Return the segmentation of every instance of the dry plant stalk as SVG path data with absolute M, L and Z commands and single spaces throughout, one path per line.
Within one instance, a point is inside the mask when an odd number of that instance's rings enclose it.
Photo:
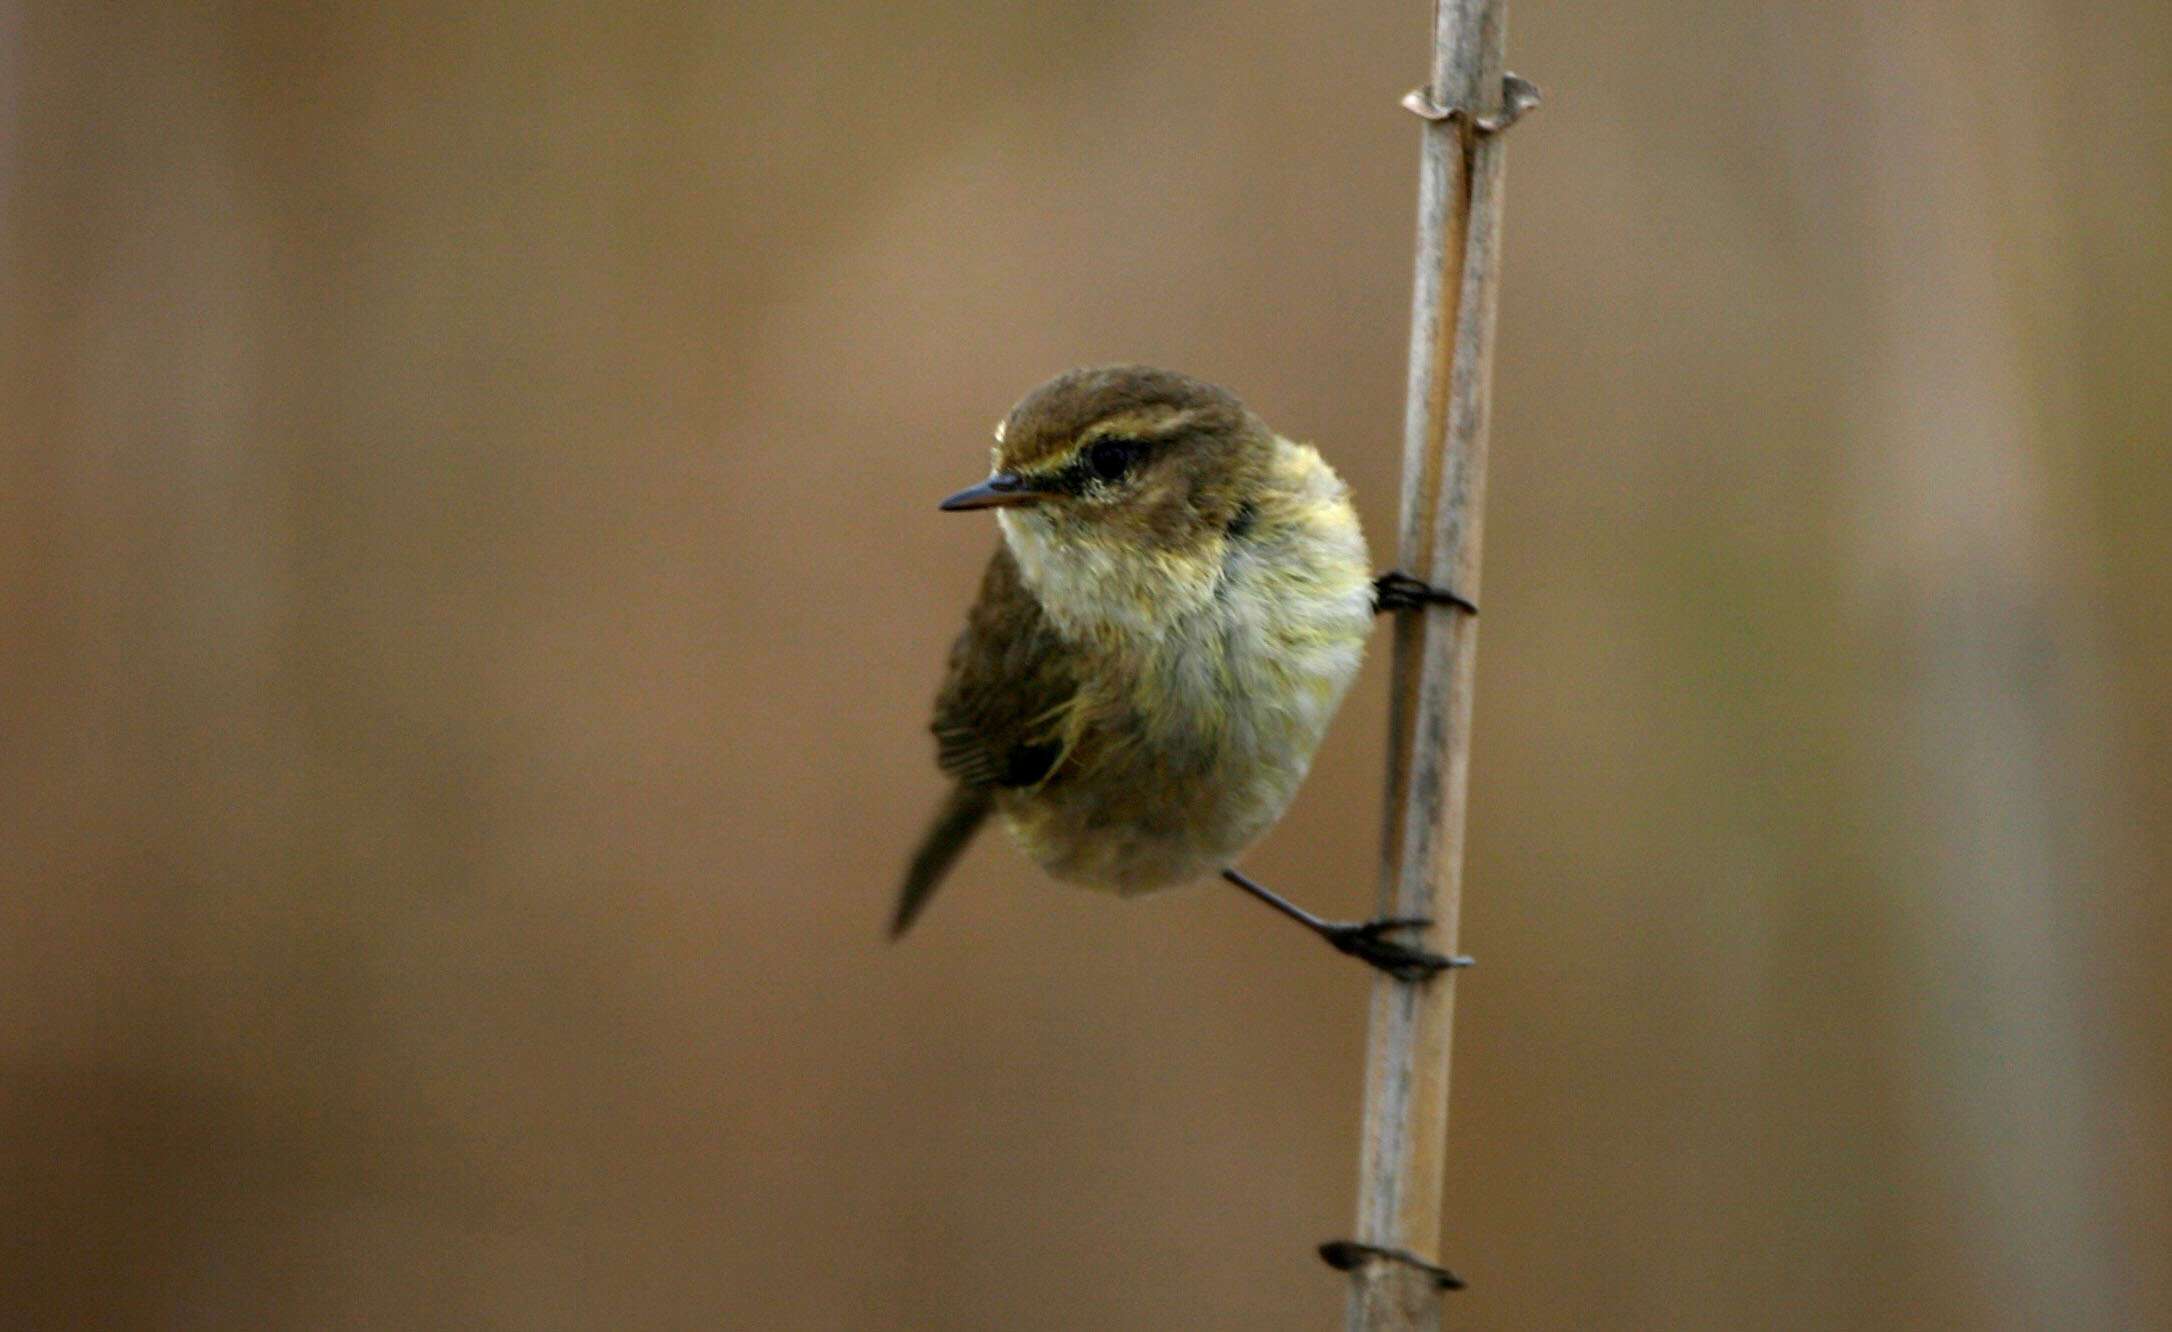
M 1440 588 L 1477 600 L 1496 288 L 1503 146 L 1497 132 L 1536 99 L 1532 88 L 1502 71 L 1506 0 L 1437 0 L 1431 83 L 1405 103 L 1427 120 L 1421 162 L 1418 241 L 1404 447 L 1399 567 Z M 1355 1332 L 1439 1327 L 1449 1277 L 1426 1264 L 1439 1252 L 1455 977 L 1453 969 L 1416 985 L 1381 975 L 1372 996 L 1356 1245 L 1329 1246 L 1322 1253 L 1352 1273 L 1346 1325 Z M 1452 957 L 1458 941 L 1476 619 L 1449 605 L 1397 616 L 1392 664 L 1390 753 L 1379 912 L 1431 918 L 1428 947 Z

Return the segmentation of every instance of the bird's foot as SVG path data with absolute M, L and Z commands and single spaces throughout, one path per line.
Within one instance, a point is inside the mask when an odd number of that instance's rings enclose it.
M 1422 982 L 1445 970 L 1473 965 L 1473 959 L 1466 957 L 1448 957 L 1386 937 L 1390 931 L 1406 928 L 1423 929 L 1432 923 L 1425 917 L 1388 917 L 1359 922 L 1324 922 L 1318 928 L 1322 937 L 1337 950 L 1357 958 L 1400 980 L 1412 983 Z
M 1224 879 L 1320 936 L 1337 950 L 1361 960 L 1407 983 L 1420 983 L 1447 969 L 1472 965 L 1472 958 L 1447 957 L 1385 937 L 1392 930 L 1406 928 L 1423 929 L 1432 923 L 1425 917 L 1386 916 L 1362 922 L 1335 922 L 1312 914 L 1230 866 L 1220 871 Z
M 1416 609 L 1431 604 L 1448 605 L 1475 616 L 1478 610 L 1474 603 L 1452 591 L 1438 588 L 1422 580 L 1399 571 L 1392 570 L 1378 576 L 1374 581 L 1374 606 L 1376 613 Z
M 1319 1245 L 1317 1251 L 1324 1262 L 1340 1271 L 1353 1271 L 1373 1261 L 1391 1261 L 1412 1267 L 1423 1273 L 1441 1290 L 1458 1290 L 1466 1288 L 1466 1282 L 1448 1269 L 1424 1259 L 1407 1249 L 1363 1243 L 1351 1240 L 1334 1240 Z

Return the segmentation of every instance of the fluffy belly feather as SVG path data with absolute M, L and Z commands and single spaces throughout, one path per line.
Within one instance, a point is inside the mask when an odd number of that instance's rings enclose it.
M 1337 482 L 1332 492 L 1284 524 L 1228 548 L 1207 595 L 1168 613 L 1156 623 L 1091 625 L 1111 666 L 1095 674 L 1106 683 L 1078 711 L 1065 760 L 1043 785 L 1000 794 L 998 810 L 1023 848 L 1056 877 L 1129 894 L 1185 882 L 1227 866 L 1281 815 L 1296 791 L 1360 664 L 1372 619 L 1370 578 L 1362 538 Z

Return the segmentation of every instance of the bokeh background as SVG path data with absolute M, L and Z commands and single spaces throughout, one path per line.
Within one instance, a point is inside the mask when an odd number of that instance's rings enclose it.
M 932 502 L 983 471 L 988 424 L 1045 374 L 1082 361 L 1142 358 L 1228 382 L 1283 431 L 1320 441 L 1355 486 L 1384 563 L 1394 508 L 1418 125 L 1395 104 L 1424 74 L 1427 5 L 979 3 L 0 5 L 0 1321 L 11 1327 L 1293 1329 L 1335 1325 L 1344 1284 L 1309 1252 L 1350 1224 L 1368 980 L 1352 964 L 1212 885 L 1125 904 L 1052 886 L 998 838 L 977 847 L 911 939 L 881 940 L 896 872 L 939 792 L 924 713 L 993 532 Z M 2172 11 L 2160 2 L 1516 3 L 1510 56 L 1549 96 L 1512 138 L 1473 792 L 1445 1258 L 1474 1281 L 1450 1316 L 1465 1328 L 2135 1328 L 2172 1325 L 2172 464 Z M 1296 807 L 1248 865 L 1323 911 L 1369 907 L 1384 727 L 1377 653 Z

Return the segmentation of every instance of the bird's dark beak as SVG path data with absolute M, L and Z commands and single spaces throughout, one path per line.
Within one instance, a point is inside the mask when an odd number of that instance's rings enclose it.
M 1032 505 L 1052 496 L 1054 492 L 1038 488 L 1028 479 L 1011 472 L 998 472 L 982 483 L 949 496 L 940 503 L 939 508 L 945 511 L 963 511 L 995 507 Z

